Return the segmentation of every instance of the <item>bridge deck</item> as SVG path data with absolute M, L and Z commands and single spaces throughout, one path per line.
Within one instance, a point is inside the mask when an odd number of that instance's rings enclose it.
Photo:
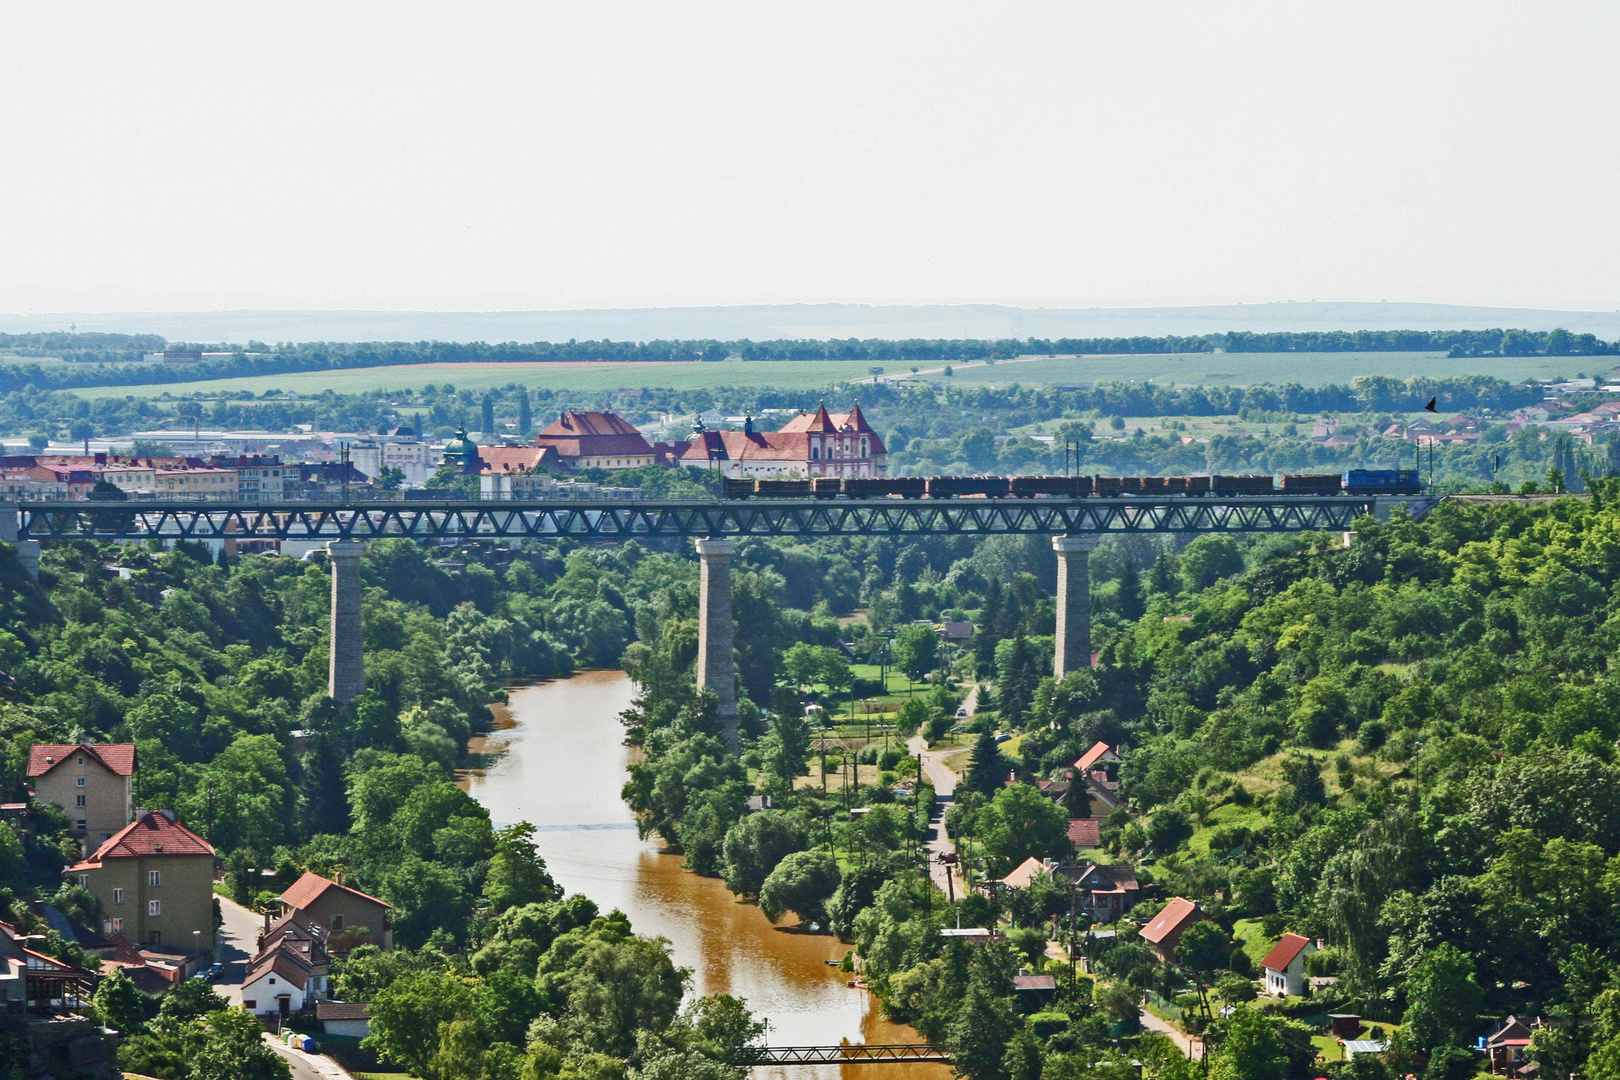
M 827 1064 L 876 1064 L 934 1062 L 949 1064 L 951 1060 L 947 1047 L 931 1044 L 864 1044 L 858 1045 L 763 1047 L 747 1047 L 734 1063 L 738 1065 Z
M 691 538 L 713 536 L 748 536 L 1073 534 L 1123 532 L 1277 532 L 1345 530 L 1356 518 L 1402 498 L 1273 495 L 1245 497 L 1162 497 L 911 500 L 787 500 L 476 502 L 255 503 L 251 502 L 23 503 L 17 509 L 18 537 L 39 541 L 75 539 L 318 540 L 400 537 L 448 540 Z

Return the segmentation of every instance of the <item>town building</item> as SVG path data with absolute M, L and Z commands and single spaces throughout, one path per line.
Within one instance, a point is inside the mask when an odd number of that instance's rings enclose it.
M 1491 1074 L 1499 1076 L 1519 1076 L 1529 1063 L 1529 1048 L 1535 1032 L 1546 1026 L 1542 1018 L 1521 1018 L 1510 1014 L 1489 1033 L 1482 1041 Z
M 403 487 L 408 488 L 421 488 L 438 469 L 438 456 L 433 447 L 401 428 L 393 436 L 383 436 L 357 441 L 349 445 L 349 459 L 358 470 L 372 480 L 379 478 L 384 468 L 398 469 L 403 475 Z
M 93 993 L 95 978 L 91 973 L 77 969 L 65 962 L 28 948 L 22 943 L 28 938 L 15 925 L 0 921 L 0 1001 L 7 1010 L 47 1017 L 63 1010 L 81 1010 L 88 1007 Z
M 75 835 L 88 850 L 102 844 L 130 823 L 133 816 L 133 780 L 137 758 L 135 744 L 37 744 L 31 747 L 26 775 L 34 798 L 60 807 L 65 812 Z
M 132 461 L 103 465 L 101 469 L 102 479 L 126 494 L 150 494 L 155 491 L 156 467 L 150 463 Z
M 387 950 L 392 948 L 392 927 L 387 903 L 343 884 L 341 874 L 334 880 L 306 871 L 279 899 L 283 915 L 298 911 L 309 924 L 325 929 L 327 948 L 334 953 L 344 953 L 356 945 L 369 942 Z
M 233 498 L 237 496 L 237 470 L 229 468 L 188 464 L 176 466 L 160 466 L 156 469 L 153 485 L 154 492 L 160 496 L 173 497 Z
M 266 915 L 266 930 L 259 935 L 256 954 L 250 962 L 242 992 L 243 1008 L 261 1015 L 287 1016 L 304 1010 L 328 995 L 330 964 L 325 928 L 315 923 L 301 910 L 289 910 L 272 924 Z
M 1264 971 L 1264 981 L 1266 992 L 1275 996 L 1303 996 L 1306 988 L 1305 959 L 1311 953 L 1317 951 L 1317 945 L 1305 936 L 1294 933 L 1285 933 L 1264 958 L 1261 965 Z
M 322 1002 L 316 1005 L 316 1019 L 321 1021 L 327 1034 L 357 1039 L 367 1036 L 370 1031 L 370 1018 L 369 1005 L 364 1003 L 332 1002 Z
M 102 905 L 104 935 L 122 935 L 135 943 L 158 944 L 195 953 L 214 949 L 213 873 L 215 852 L 207 842 L 174 820 L 168 812 L 150 811 L 109 838 L 90 857 L 64 871 L 71 880 L 90 891 Z
M 1139 883 L 1133 868 L 1127 864 L 1104 865 L 1088 862 L 1076 867 L 1064 867 L 1059 872 L 1068 881 L 1073 892 L 1075 912 L 1096 922 L 1112 922 L 1135 907 L 1141 896 Z
M 285 495 L 287 482 L 299 478 L 297 465 L 283 463 L 279 457 L 259 455 L 240 455 L 236 456 L 214 456 L 209 461 L 210 466 L 235 470 L 237 481 L 237 492 L 241 497 L 267 500 L 280 499 Z
M 1172 899 L 1158 915 L 1140 930 L 1139 934 L 1159 958 L 1168 963 L 1175 962 L 1175 949 L 1186 928 L 1194 923 L 1206 920 L 1207 916 L 1195 902 L 1181 897 Z
M 1074 773 L 1090 782 L 1093 790 L 1116 791 L 1119 785 L 1118 770 L 1122 760 L 1115 747 L 1105 742 L 1098 741 L 1074 763 Z
M 617 414 L 609 412 L 569 410 L 561 414 L 557 420 L 537 434 L 534 447 L 553 449 L 562 467 L 575 470 L 590 468 L 625 469 L 655 464 L 653 448 L 636 428 Z
M 767 476 L 825 476 L 871 478 L 881 476 L 886 468 L 886 449 L 880 436 L 870 427 L 856 403 L 848 414 L 830 414 L 823 405 L 812 414 L 800 413 L 775 433 L 755 430 L 751 421 L 745 421 L 743 430 L 705 430 L 695 431 L 688 445 L 677 459 L 682 466 L 713 468 L 732 478 Z

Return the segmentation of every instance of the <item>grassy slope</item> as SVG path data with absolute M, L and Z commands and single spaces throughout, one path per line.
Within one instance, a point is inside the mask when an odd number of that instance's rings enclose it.
M 271 388 L 312 395 L 330 389 L 343 394 L 448 383 L 474 391 L 516 383 L 538 388 L 591 392 L 644 387 L 699 389 L 723 386 L 764 386 L 807 390 L 868 376 L 867 361 L 729 361 L 717 363 L 433 364 L 357 369 L 213 381 L 87 388 L 75 392 L 87 397 L 235 392 L 259 394 Z M 1358 374 L 1387 374 L 1392 376 L 1482 374 L 1508 379 L 1608 372 L 1610 357 L 1527 357 L 1450 359 L 1439 353 L 1354 353 L 1238 354 L 1233 353 L 1030 359 L 954 366 L 953 383 L 1064 385 L 1101 381 L 1153 380 L 1175 384 L 1236 385 L 1259 383 L 1347 384 Z M 889 374 L 903 373 L 909 365 L 883 364 Z M 922 378 L 947 381 L 938 371 Z M 924 372 L 939 365 L 922 364 Z

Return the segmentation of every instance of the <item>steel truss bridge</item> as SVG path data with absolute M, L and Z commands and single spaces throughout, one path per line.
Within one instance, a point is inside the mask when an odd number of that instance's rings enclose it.
M 947 1047 L 931 1044 L 866 1044 L 858 1045 L 764 1047 L 744 1047 L 732 1063 L 738 1066 L 843 1064 L 878 1064 L 927 1062 L 952 1063 Z
M 393 536 L 450 542 L 473 540 L 617 540 L 662 538 L 965 535 L 1343 531 L 1357 518 L 1404 499 L 1351 496 L 961 499 L 622 501 L 449 502 L 263 503 L 234 502 L 24 503 L 17 508 L 17 538 L 24 540 L 367 540 Z

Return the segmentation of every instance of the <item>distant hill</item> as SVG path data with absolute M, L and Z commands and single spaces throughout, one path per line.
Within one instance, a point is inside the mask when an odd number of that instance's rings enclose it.
M 142 312 L 0 315 L 0 333 L 60 331 L 75 323 L 80 332 L 159 334 L 172 341 L 218 342 L 511 341 L 737 339 L 1082 338 L 1148 335 L 1195 335 L 1230 331 L 1425 330 L 1515 328 L 1544 331 L 1559 327 L 1612 340 L 1620 336 L 1620 312 L 1568 311 L 1395 302 L 1310 302 L 1177 307 L 1046 309 L 985 305 L 885 306 L 831 304 L 513 312 L 287 311 Z

